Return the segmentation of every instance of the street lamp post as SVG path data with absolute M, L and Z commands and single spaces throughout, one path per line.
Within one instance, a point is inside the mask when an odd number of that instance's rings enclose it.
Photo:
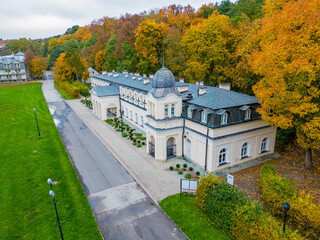
M 53 199 L 54 203 L 55 209 L 56 214 L 59 227 L 61 238 L 63 240 L 64 240 L 62 231 L 61 226 L 59 219 L 59 218 L 57 210 L 55 199 L 55 195 L 52 189 L 52 180 L 49 178 L 47 181 L 51 188 L 50 192 L 49 190 L 49 195 L 51 195 Z
M 285 232 L 286 220 L 287 216 L 287 212 L 288 212 L 290 208 L 290 204 L 287 202 L 286 201 L 283 205 L 285 215 L 284 220 L 283 232 Z
M 35 117 L 37 125 L 38 133 L 40 139 L 41 137 L 39 127 L 37 119 L 36 110 L 35 106 L 33 109 L 35 114 Z

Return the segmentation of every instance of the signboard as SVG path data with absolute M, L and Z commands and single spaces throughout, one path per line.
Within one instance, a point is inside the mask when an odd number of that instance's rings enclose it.
M 234 176 L 230 174 L 227 174 L 227 183 L 231 185 L 232 186 L 234 186 Z
M 180 192 L 181 190 L 190 191 L 196 191 L 198 185 L 198 181 L 194 180 L 185 179 L 181 179 L 180 182 Z

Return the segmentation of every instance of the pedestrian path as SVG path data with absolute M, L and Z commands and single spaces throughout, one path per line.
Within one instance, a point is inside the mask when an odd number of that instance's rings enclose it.
M 152 157 L 146 154 L 145 146 L 140 149 L 132 145 L 129 141 L 125 139 L 109 125 L 105 122 L 101 120 L 88 108 L 78 100 L 66 100 L 67 103 L 80 118 L 112 153 L 118 160 L 152 198 L 157 203 L 167 196 L 179 193 L 180 189 L 180 176 L 167 170 L 170 165 L 174 165 L 179 162 L 182 160 L 171 160 L 170 162 L 160 163 L 156 162 Z

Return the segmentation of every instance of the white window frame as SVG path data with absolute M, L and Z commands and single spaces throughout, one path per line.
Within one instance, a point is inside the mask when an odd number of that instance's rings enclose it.
M 144 119 L 142 115 L 140 119 L 141 119 L 141 126 L 144 126 Z
M 218 166 L 223 165 L 229 163 L 229 152 L 228 148 L 224 147 L 225 148 L 221 148 L 218 154 Z M 220 161 L 220 159 L 224 160 L 225 161 Z M 224 153 L 223 151 L 224 149 Z
M 261 140 L 260 147 L 260 153 L 264 153 L 269 151 L 269 147 L 270 141 L 269 137 L 265 137 Z
M 128 117 L 128 108 L 125 108 L 125 116 Z
M 222 114 L 221 117 L 221 125 L 224 125 L 228 123 L 228 113 L 226 112 Z
M 201 122 L 203 123 L 207 123 L 207 115 L 205 111 L 202 111 L 201 114 Z
M 133 113 L 131 109 L 130 112 L 130 119 L 133 120 Z
M 175 116 L 175 104 L 172 104 L 171 107 L 170 111 L 171 115 L 171 116 Z
M 165 105 L 164 113 L 165 117 L 169 117 L 169 106 L 167 105 Z
M 249 107 L 245 112 L 245 120 L 247 120 L 251 119 L 251 110 Z
M 135 113 L 135 122 L 138 123 L 138 115 L 139 114 Z
M 250 157 L 250 152 L 251 148 L 250 147 L 250 143 L 248 142 L 244 142 L 241 147 L 240 152 L 240 159 L 247 158 L 245 157 Z

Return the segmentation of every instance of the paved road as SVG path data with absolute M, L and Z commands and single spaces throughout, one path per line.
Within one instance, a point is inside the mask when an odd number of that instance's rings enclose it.
M 53 81 L 44 81 L 42 89 L 55 123 L 63 141 L 90 203 L 104 239 L 117 239 L 121 240 L 132 239 L 161 239 L 165 240 L 174 239 L 188 239 L 151 199 L 103 144 L 79 118 L 63 100 L 53 86 Z

